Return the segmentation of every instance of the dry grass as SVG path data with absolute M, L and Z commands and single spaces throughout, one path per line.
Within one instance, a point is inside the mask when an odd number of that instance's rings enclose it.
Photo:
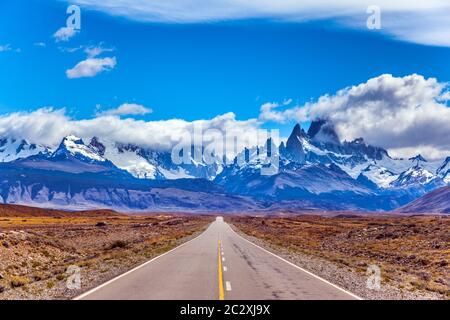
M 177 245 L 187 237 L 201 231 L 213 220 L 209 217 L 168 215 L 136 216 L 126 216 L 115 213 L 90 216 L 74 213 L 70 216 L 54 216 L 52 211 L 50 216 L 14 217 L 10 214 L 6 217 L 0 216 L 0 286 L 4 288 L 4 292 L 0 294 L 0 299 L 69 298 L 80 292 L 66 290 L 65 283 L 68 277 L 67 271 L 70 266 L 81 267 L 83 291 L 135 266 L 136 265 Z
M 271 217 L 267 218 L 257 217 L 233 217 L 228 220 L 245 233 L 266 241 L 273 245 L 289 249 L 291 251 L 319 257 L 361 273 L 365 273 L 369 265 L 376 265 L 381 268 L 383 282 L 408 290 L 425 290 L 442 294 L 450 298 L 450 270 L 449 266 L 450 258 L 450 218 L 433 216 L 399 217 L 356 216 L 344 217 L 298 216 L 294 217 Z

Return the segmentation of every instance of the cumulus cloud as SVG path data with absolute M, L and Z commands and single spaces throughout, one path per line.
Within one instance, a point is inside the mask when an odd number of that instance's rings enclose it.
M 112 70 L 116 66 L 117 62 L 115 57 L 107 57 L 105 58 L 88 58 L 80 62 L 73 68 L 66 71 L 66 74 L 69 79 L 78 78 L 89 77 L 93 77 L 102 72 Z
M 70 27 L 62 27 L 56 31 L 53 35 L 53 38 L 54 36 L 56 42 L 66 42 L 68 41 L 78 33 L 78 30 L 75 29 Z
M 137 104 L 133 103 L 124 103 L 117 108 L 104 111 L 100 112 L 97 113 L 97 116 L 113 116 L 134 115 L 144 115 L 149 114 L 153 112 L 153 110 L 149 108 L 147 108 L 142 105 Z
M 403 1 L 379 0 L 375 3 L 371 0 L 343 0 L 339 1 L 323 0 L 308 1 L 290 0 L 210 0 L 206 6 L 202 0 L 187 1 L 183 0 L 154 0 L 150 1 L 132 0 L 75 0 L 76 3 L 114 15 L 118 15 L 143 22 L 188 23 L 209 22 L 242 19 L 265 18 L 286 21 L 303 21 L 325 19 L 333 19 L 347 26 L 366 30 L 366 21 L 369 16 L 366 11 L 368 7 L 374 4 L 380 7 L 382 15 L 381 31 L 403 40 L 426 44 L 450 46 L 450 4 L 449 0 L 409 1 L 406 5 Z
M 425 79 L 423 76 L 415 74 L 402 77 L 396 77 L 386 74 L 369 80 L 365 83 L 338 91 L 335 95 L 326 95 L 319 98 L 316 102 L 281 110 L 276 104 L 266 105 L 261 108 L 260 120 L 282 122 L 288 120 L 305 121 L 317 119 L 327 119 L 333 123 L 341 140 L 352 140 L 362 136 L 368 143 L 389 149 L 393 154 L 401 156 L 410 156 L 421 152 L 431 158 L 441 158 L 450 155 L 450 109 L 446 103 L 448 99 L 448 84 L 440 83 L 434 78 Z
M 260 111 L 259 119 L 262 121 L 271 121 L 283 123 L 296 117 L 297 109 L 288 109 L 281 112 L 275 110 L 280 107 L 285 107 L 292 103 L 292 99 L 288 99 L 282 102 L 284 103 L 270 102 L 266 103 L 261 106 Z
M 86 141 L 95 136 L 105 141 L 136 144 L 156 150 L 164 150 L 169 151 L 176 145 L 185 142 L 186 137 L 194 137 L 207 144 L 216 139 L 219 133 L 224 137 L 239 137 L 239 142 L 234 145 L 224 145 L 223 152 L 230 156 L 236 153 L 229 146 L 236 146 L 236 151 L 241 151 L 244 146 L 252 146 L 266 142 L 260 140 L 259 122 L 255 119 L 237 120 L 234 113 L 229 113 L 217 116 L 211 119 L 191 121 L 176 119 L 157 121 L 146 121 L 107 115 L 90 119 L 76 120 L 69 117 L 64 109 L 43 108 L 32 112 L 18 112 L 0 116 L 0 137 L 6 136 L 26 139 L 30 142 L 42 144 L 53 148 L 57 147 L 63 137 L 72 134 L 82 137 Z

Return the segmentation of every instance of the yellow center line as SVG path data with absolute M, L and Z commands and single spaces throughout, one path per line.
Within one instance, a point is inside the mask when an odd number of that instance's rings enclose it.
M 221 242 L 222 241 L 218 240 L 218 271 L 219 289 L 219 300 L 224 300 L 224 295 L 223 276 L 222 268 L 221 249 Z

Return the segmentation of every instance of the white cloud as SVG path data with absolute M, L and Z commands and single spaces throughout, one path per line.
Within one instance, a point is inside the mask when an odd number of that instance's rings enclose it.
M 150 22 L 183 23 L 213 22 L 218 21 L 242 19 L 265 18 L 286 21 L 302 21 L 322 19 L 334 19 L 346 25 L 360 29 L 366 29 L 366 21 L 369 15 L 365 10 L 371 5 L 375 4 L 381 8 L 382 18 L 381 31 L 403 40 L 426 44 L 450 46 L 450 2 L 446 0 L 431 0 L 427 1 L 413 0 L 407 2 L 396 0 L 379 0 L 374 3 L 372 0 L 343 0 L 339 1 L 325 0 L 306 1 L 290 0 L 209 0 L 206 6 L 203 0 L 187 0 L 154 0 L 150 1 L 134 0 L 77 0 L 76 3 L 114 15 L 122 16 L 139 21 Z
M 42 42 L 36 42 L 35 41 L 34 46 L 41 47 L 46 47 L 46 43 Z
M 271 121 L 283 123 L 290 119 L 294 118 L 293 114 L 289 114 L 291 109 L 288 109 L 283 112 L 276 111 L 275 109 L 281 107 L 285 107 L 291 104 L 292 103 L 292 99 L 288 99 L 288 100 L 283 101 L 283 103 L 272 102 L 266 103 L 261 106 L 260 111 L 259 119 L 262 121 Z
M 0 137 L 9 136 L 17 138 L 23 138 L 33 143 L 43 144 L 53 148 L 57 147 L 63 137 L 72 134 L 79 136 L 87 141 L 94 136 L 107 140 L 126 144 L 131 143 L 159 150 L 169 150 L 186 138 L 196 134 L 195 128 L 202 127 L 205 142 L 210 141 L 217 132 L 226 133 L 233 137 L 239 137 L 242 145 L 238 145 L 239 151 L 245 145 L 251 146 L 257 144 L 259 125 L 257 119 L 251 119 L 242 121 L 236 120 L 235 114 L 231 113 L 220 115 L 214 118 L 205 120 L 187 121 L 179 119 L 173 119 L 161 121 L 146 121 L 129 118 L 122 119 L 116 116 L 105 116 L 82 120 L 75 120 L 70 118 L 63 109 L 55 110 L 51 108 L 44 108 L 31 112 L 19 112 L 0 116 Z M 234 153 L 230 151 L 230 156 Z
M 116 66 L 117 62 L 115 57 L 109 57 L 105 58 L 88 58 L 80 62 L 74 67 L 66 71 L 66 74 L 69 79 L 87 77 L 93 77 L 102 72 L 112 70 Z
M 426 79 L 422 76 L 415 74 L 403 77 L 396 77 L 386 74 L 369 80 L 365 83 L 338 91 L 335 95 L 326 95 L 319 98 L 316 102 L 283 110 L 277 110 L 277 104 L 265 105 L 261 108 L 260 120 L 283 122 L 287 120 L 306 121 L 320 118 L 330 120 L 335 126 L 339 137 L 343 140 L 352 140 L 362 136 L 368 143 L 389 149 L 393 154 L 407 156 L 422 153 L 432 158 L 441 158 L 450 155 L 450 109 L 445 103 L 449 96 L 447 84 L 438 82 L 435 78 Z
M 60 52 L 69 53 L 73 53 L 78 51 L 84 48 L 82 47 L 84 46 L 72 47 L 60 47 L 62 46 L 58 47 L 58 50 L 62 51 Z
M 21 49 L 19 48 L 13 48 L 10 44 L 6 44 L 4 45 L 0 45 L 0 52 L 4 52 L 13 51 L 19 53 L 21 52 Z
M 105 48 L 100 45 L 96 45 L 98 46 L 93 46 L 85 47 L 84 52 L 87 54 L 88 58 L 93 58 L 98 56 L 105 52 L 112 52 L 115 50 L 111 48 Z
M 370 144 L 387 148 L 392 155 L 407 157 L 420 153 L 430 159 L 441 159 L 450 155 L 450 109 L 446 103 L 448 97 L 447 84 L 438 82 L 435 78 L 426 79 L 422 76 L 414 74 L 403 77 L 394 77 L 390 75 L 384 75 L 371 79 L 364 83 L 343 89 L 332 95 L 324 95 L 316 101 L 300 106 L 290 107 L 291 101 L 267 104 L 262 107 L 260 119 L 236 120 L 235 114 L 229 113 L 205 120 L 187 121 L 179 119 L 173 119 L 161 121 L 147 121 L 119 117 L 128 114 L 142 114 L 150 110 L 140 105 L 124 104 L 113 110 L 108 110 L 92 119 L 77 120 L 69 118 L 63 109 L 57 110 L 46 108 L 31 112 L 21 112 L 0 116 L 0 136 L 10 136 L 27 139 L 32 142 L 56 147 L 64 135 L 73 134 L 89 139 L 94 136 L 123 143 L 133 143 L 159 150 L 169 150 L 185 138 L 195 134 L 196 125 L 209 132 L 203 138 L 209 142 L 217 131 L 241 138 L 237 148 L 254 145 L 262 140 L 258 136 L 262 121 L 271 120 L 282 122 L 289 120 L 304 121 L 319 119 L 327 119 L 335 125 L 339 137 L 343 140 L 351 140 L 362 137 Z M 235 153 L 227 149 L 228 156 Z
M 73 28 L 67 27 L 62 27 L 56 31 L 53 35 L 53 38 L 54 36 L 56 42 L 66 42 L 68 41 L 79 32 Z
M 10 45 L 11 44 L 8 44 L 4 45 L 0 45 L 0 52 L 4 52 L 11 51 L 12 49 Z
M 149 108 L 147 108 L 142 105 L 137 104 L 133 103 L 124 103 L 117 108 L 104 111 L 100 112 L 97 113 L 97 116 L 113 116 L 134 115 L 144 115 L 149 114 L 153 112 L 153 110 Z

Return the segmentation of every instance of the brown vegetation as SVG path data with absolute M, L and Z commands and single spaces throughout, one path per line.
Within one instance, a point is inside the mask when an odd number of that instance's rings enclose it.
M 322 258 L 364 275 L 369 265 L 378 265 L 381 269 L 383 282 L 409 291 L 422 290 L 444 294 L 450 299 L 450 270 L 449 266 L 450 258 L 450 217 L 438 216 L 374 216 L 342 215 L 338 217 L 308 216 L 282 217 L 228 217 L 229 222 L 246 234 L 263 240 L 273 246 L 308 255 Z
M 119 274 L 147 260 L 172 248 L 201 231 L 212 221 L 212 217 L 195 217 L 165 214 L 146 216 L 129 216 L 107 211 L 74 212 L 18 207 L 17 217 L 13 215 L 16 206 L 0 207 L 0 241 L 0 299 L 39 299 L 70 298 Z M 81 267 L 82 290 L 70 290 L 66 288 L 66 282 L 69 275 L 67 269 L 72 266 Z
M 109 216 L 107 217 L 116 216 L 122 216 L 122 214 L 116 212 L 111 210 L 92 210 L 72 212 L 68 211 L 31 207 L 19 205 L 1 204 L 0 207 L 0 218 L 11 217 L 27 217 L 25 218 L 34 217 L 92 217 Z

